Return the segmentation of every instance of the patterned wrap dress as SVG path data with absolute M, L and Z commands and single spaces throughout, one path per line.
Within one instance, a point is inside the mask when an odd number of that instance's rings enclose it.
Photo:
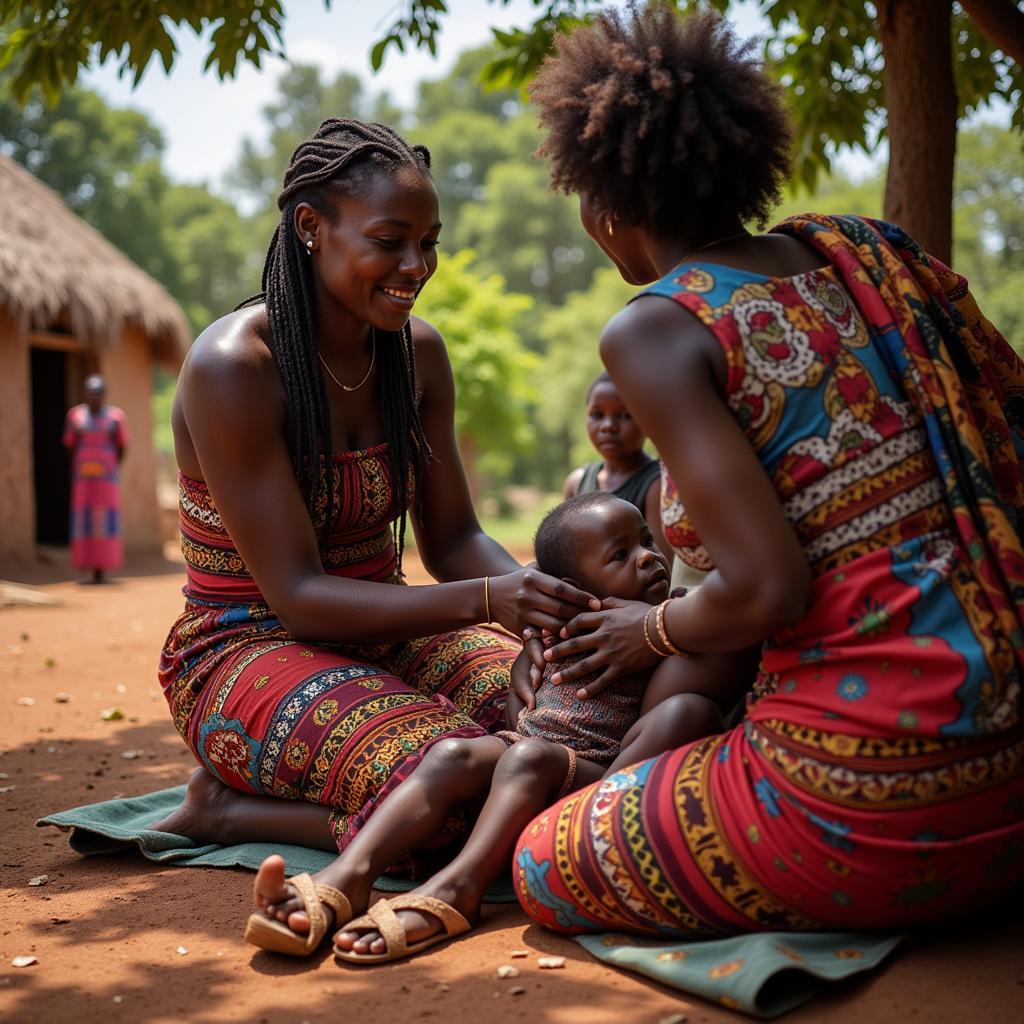
M 314 802 L 332 808 L 331 828 L 342 850 L 382 799 L 409 775 L 427 749 L 439 738 L 480 736 L 502 725 L 511 664 L 521 646 L 507 636 L 485 628 L 467 628 L 403 643 L 363 646 L 300 642 L 288 634 L 264 599 L 226 531 L 206 484 L 179 476 L 181 541 L 187 569 L 186 607 L 169 632 L 161 657 L 160 679 L 176 727 L 200 764 L 228 785 L 244 792 Z M 323 561 L 327 574 L 393 584 L 401 583 L 391 525 L 397 516 L 384 444 L 364 450 L 335 454 L 331 465 L 336 476 L 333 525 Z
M 85 403 L 72 407 L 66 415 L 62 444 L 71 451 L 70 551 L 72 566 L 78 569 L 101 570 L 120 568 L 123 558 L 123 552 L 119 456 L 129 443 L 125 412 L 114 406 L 105 406 L 95 415 Z
M 1024 737 L 1020 715 L 1024 649 L 1024 478 L 1024 365 L 976 309 L 963 280 L 926 255 L 899 229 L 881 222 L 809 216 L 780 224 L 830 258 L 825 268 L 782 280 L 710 264 L 686 263 L 647 290 L 682 304 L 714 334 L 727 356 L 726 402 L 771 479 L 813 571 L 809 603 L 802 621 L 767 640 L 745 720 L 739 726 L 632 767 L 564 799 L 532 822 L 520 839 L 513 864 L 521 903 L 538 922 L 558 930 L 713 936 L 754 930 L 903 927 L 942 919 L 1005 894 L 1024 877 Z M 663 480 L 665 534 L 682 558 L 699 568 L 712 567 L 666 473 Z

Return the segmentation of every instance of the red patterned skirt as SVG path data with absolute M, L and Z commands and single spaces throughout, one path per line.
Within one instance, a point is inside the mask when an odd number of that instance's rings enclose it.
M 255 794 L 310 801 L 332 808 L 332 828 L 343 849 L 383 798 L 410 774 L 427 749 L 439 738 L 480 736 L 501 726 L 511 664 L 520 647 L 513 639 L 489 629 L 469 628 L 404 643 L 360 649 L 296 642 L 262 606 L 215 607 L 192 601 L 172 629 L 161 662 L 161 679 L 177 728 L 199 762 L 230 787 Z

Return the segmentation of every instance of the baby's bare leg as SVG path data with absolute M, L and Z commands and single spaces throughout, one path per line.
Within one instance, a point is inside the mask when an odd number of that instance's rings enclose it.
M 722 708 L 728 709 L 750 687 L 760 647 L 740 652 L 700 654 L 687 658 L 669 657 L 657 666 L 647 686 L 641 708 L 641 716 L 626 733 L 618 755 L 606 774 L 723 730 Z
M 708 698 L 695 693 L 677 693 L 667 697 L 658 705 L 635 722 L 624 738 L 619 754 L 606 771 L 605 776 L 621 769 L 701 738 L 722 731 L 724 727 L 722 716 L 716 704 Z
M 373 881 L 388 867 L 437 836 L 455 808 L 478 799 L 488 792 L 494 772 L 506 749 L 502 741 L 493 735 L 470 738 L 449 738 L 432 745 L 410 776 L 382 802 L 355 837 L 337 859 L 313 877 L 316 882 L 333 886 L 345 894 L 355 912 L 361 913 L 368 904 Z M 270 917 L 289 924 L 296 931 L 308 931 L 308 919 L 299 896 L 285 880 L 283 859 L 275 856 L 266 859 L 257 874 L 254 892 L 255 903 Z
M 455 908 L 471 922 L 477 920 L 485 888 L 508 868 L 519 834 L 534 817 L 552 803 L 565 780 L 569 759 L 564 747 L 538 738 L 523 738 L 505 751 L 494 770 L 489 794 L 467 843 L 454 860 L 414 891 L 416 895 L 430 896 L 442 900 Z M 342 929 L 335 937 L 336 947 L 361 953 L 384 953 L 386 941 L 375 930 L 349 931 Z M 433 916 L 415 911 L 403 910 L 398 913 L 409 942 L 416 942 L 440 930 L 441 924 Z M 601 767 L 577 757 L 577 770 L 572 788 L 577 789 L 600 778 Z

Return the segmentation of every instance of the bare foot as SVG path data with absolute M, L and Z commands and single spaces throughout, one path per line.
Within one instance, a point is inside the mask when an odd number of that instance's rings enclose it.
M 473 925 L 478 920 L 483 893 L 479 887 L 468 887 L 464 881 L 448 880 L 436 876 L 408 895 L 429 896 L 441 900 L 456 909 Z M 354 931 L 342 929 L 334 937 L 335 946 L 339 949 L 362 954 L 384 954 L 387 950 L 386 940 L 374 929 Z M 431 914 L 412 910 L 401 910 L 396 913 L 406 935 L 407 944 L 418 942 L 444 930 L 443 923 Z
M 192 773 L 184 800 L 178 808 L 165 818 L 150 826 L 151 830 L 184 836 L 198 842 L 229 844 L 232 840 L 229 834 L 226 821 L 228 808 L 236 801 L 245 799 L 245 795 L 237 792 L 223 783 L 203 767 L 197 767 Z
M 279 855 L 271 855 L 265 859 L 258 869 L 254 885 L 254 904 L 269 917 L 287 924 L 290 929 L 301 934 L 308 934 L 310 927 L 309 917 L 302 900 L 297 891 L 285 878 L 285 860 Z M 331 865 L 311 877 L 315 883 L 329 885 L 344 893 L 352 908 L 353 914 L 362 914 L 368 905 L 371 879 L 355 877 L 346 872 L 341 857 Z M 326 904 L 322 904 L 328 921 L 328 932 L 334 923 L 334 909 Z

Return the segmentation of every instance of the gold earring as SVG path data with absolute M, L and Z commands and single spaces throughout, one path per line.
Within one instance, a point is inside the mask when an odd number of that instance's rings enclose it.
M 613 223 L 611 218 L 607 218 L 606 225 L 607 232 L 610 237 L 614 236 L 614 228 Z

